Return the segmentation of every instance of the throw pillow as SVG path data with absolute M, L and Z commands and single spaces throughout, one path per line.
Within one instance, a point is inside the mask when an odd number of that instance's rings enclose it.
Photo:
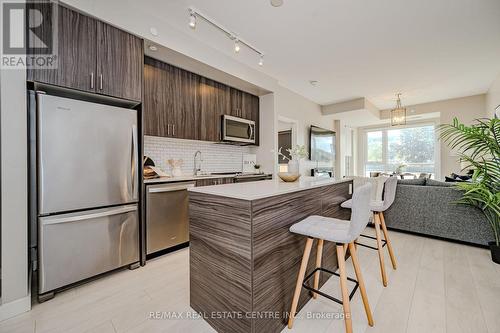
M 426 179 L 426 184 L 424 185 L 429 186 L 445 187 L 449 187 L 454 186 L 454 184 L 449 182 L 444 182 L 438 181 L 431 179 Z

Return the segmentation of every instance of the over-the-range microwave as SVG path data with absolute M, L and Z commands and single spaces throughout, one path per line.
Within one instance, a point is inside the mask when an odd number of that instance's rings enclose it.
M 255 122 L 251 120 L 246 119 L 227 115 L 222 115 L 222 125 L 221 127 L 222 133 L 221 137 L 222 141 L 246 144 L 255 144 Z

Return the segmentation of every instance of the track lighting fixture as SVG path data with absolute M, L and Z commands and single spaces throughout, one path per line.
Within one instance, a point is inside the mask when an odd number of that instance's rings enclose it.
M 234 52 L 239 53 L 242 45 L 256 53 L 259 57 L 258 65 L 263 66 L 264 62 L 263 58 L 265 54 L 253 46 L 249 43 L 243 40 L 236 34 L 215 21 L 215 20 L 209 18 L 205 15 L 192 7 L 188 9 L 189 15 L 189 26 L 193 29 L 195 29 L 198 18 L 208 23 L 212 26 L 221 31 L 230 39 L 234 41 Z

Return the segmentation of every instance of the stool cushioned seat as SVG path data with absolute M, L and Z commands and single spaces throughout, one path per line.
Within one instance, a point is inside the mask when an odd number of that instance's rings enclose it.
M 349 233 L 349 229 L 350 221 L 313 215 L 291 226 L 290 231 L 294 233 L 310 237 L 338 243 L 351 243 L 354 239 Z

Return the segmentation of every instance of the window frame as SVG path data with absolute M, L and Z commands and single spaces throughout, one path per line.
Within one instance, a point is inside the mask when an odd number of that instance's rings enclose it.
M 362 129 L 362 141 L 361 162 L 362 176 L 366 176 L 367 170 L 366 166 L 368 161 L 368 147 L 367 136 L 369 132 L 382 131 L 382 164 L 386 170 L 389 163 L 388 162 L 388 131 L 391 130 L 432 126 L 436 129 L 439 124 L 439 119 L 421 122 L 414 122 L 399 126 L 381 126 L 367 127 Z M 434 157 L 434 168 L 435 170 L 433 175 L 435 179 L 440 179 L 441 173 L 441 163 L 440 142 L 437 134 L 435 134 Z

